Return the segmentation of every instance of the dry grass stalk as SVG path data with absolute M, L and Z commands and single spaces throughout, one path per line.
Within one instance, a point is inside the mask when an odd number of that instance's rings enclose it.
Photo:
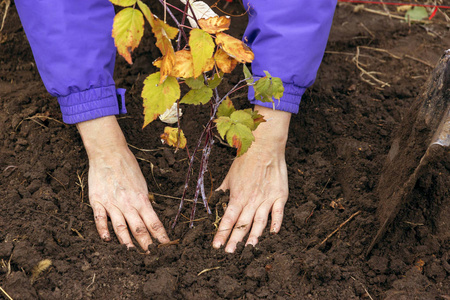
M 222 268 L 219 266 L 217 267 L 216 267 L 205 269 L 198 273 L 197 276 L 199 276 L 204 273 L 214 270 Z

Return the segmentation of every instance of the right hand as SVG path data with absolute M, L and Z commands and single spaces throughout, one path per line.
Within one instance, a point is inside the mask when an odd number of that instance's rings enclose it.
M 135 157 L 129 149 L 123 134 L 114 115 L 88 121 L 76 124 L 89 157 L 89 177 L 88 181 L 89 191 L 89 200 L 93 210 L 96 227 L 101 238 L 105 241 L 110 241 L 111 237 L 108 228 L 107 219 L 109 215 L 115 233 L 121 243 L 130 247 L 134 247 L 129 230 L 145 252 L 152 241 L 150 234 L 160 242 L 165 243 L 170 241 L 162 223 L 158 218 L 149 201 L 147 185 Z

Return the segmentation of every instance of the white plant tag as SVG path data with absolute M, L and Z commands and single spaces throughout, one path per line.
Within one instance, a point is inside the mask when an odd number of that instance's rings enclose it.
M 201 1 L 190 0 L 190 4 L 194 12 L 196 18 L 199 19 L 208 19 L 208 18 L 217 16 L 217 15 L 205 2 Z M 191 25 L 191 27 L 195 28 L 199 28 L 198 27 L 194 19 L 188 16 L 188 20 Z M 184 5 L 188 2 L 185 0 L 180 0 Z M 188 14 L 191 14 L 190 10 L 188 10 Z
M 162 114 L 159 117 L 161 121 L 168 124 L 172 124 L 177 123 L 177 114 L 176 110 L 177 106 L 177 103 L 175 102 L 172 107 L 168 109 Z M 180 107 L 179 109 L 179 115 L 180 119 L 182 115 L 182 111 Z

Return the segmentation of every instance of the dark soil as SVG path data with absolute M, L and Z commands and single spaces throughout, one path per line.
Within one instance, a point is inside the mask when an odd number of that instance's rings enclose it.
M 378 199 L 377 186 L 392 139 L 400 123 L 423 86 L 432 68 L 423 62 L 435 65 L 450 44 L 450 33 L 440 12 L 430 25 L 411 24 L 365 11 L 354 12 L 355 5 L 338 5 L 326 53 L 316 82 L 303 97 L 299 114 L 293 117 L 287 148 L 290 194 L 286 208 L 284 225 L 279 235 L 270 235 L 267 230 L 255 248 L 239 246 L 236 254 L 228 254 L 211 248 L 216 210 L 221 217 L 226 194 L 215 194 L 210 201 L 215 213 L 209 217 L 199 205 L 195 229 L 189 229 L 184 219 L 169 235 L 180 244 L 164 247 L 152 247 L 150 256 L 121 246 L 116 239 L 106 244 L 98 237 L 87 197 L 87 157 L 75 126 L 62 125 L 57 101 L 46 92 L 35 66 L 30 48 L 14 7 L 10 9 L 0 40 L 0 202 L 0 287 L 14 299 L 207 299 L 230 298 L 255 299 L 450 299 L 450 233 L 435 221 L 449 221 L 450 158 L 446 154 L 431 162 L 413 190 L 410 201 L 400 212 L 384 238 L 366 258 L 365 253 L 379 226 L 376 214 Z M 148 33 L 134 57 L 135 65 L 129 66 L 119 57 L 116 70 L 117 86 L 127 88 L 127 116 L 119 116 L 120 123 L 130 144 L 141 149 L 155 149 L 152 153 L 134 149 L 152 192 L 175 197 L 181 196 L 187 166 L 185 153 L 162 146 L 159 137 L 165 125 L 158 121 L 141 130 L 143 119 L 140 92 L 144 78 L 155 70 L 150 63 L 159 56 Z M 234 150 L 216 142 L 210 161 L 211 179 L 206 188 L 213 190 L 221 183 L 233 159 Z M 182 126 L 192 142 L 198 135 L 208 115 L 207 107 L 188 107 L 182 119 Z M 156 195 L 154 207 L 168 229 L 173 221 L 179 201 Z M 390 86 L 372 85 L 361 79 L 374 81 L 365 75 L 362 79 L 354 62 L 358 46 L 366 46 L 385 50 L 402 58 L 368 48 L 360 48 L 359 63 L 365 70 L 381 72 L 375 76 Z M 31 282 L 33 268 L 43 259 L 50 259 L 53 265 Z M 235 35 L 241 35 L 246 22 L 245 17 L 233 20 Z M 356 212 L 354 217 L 324 243 L 325 238 Z M 237 3 L 224 9 L 235 14 L 243 12 Z M 238 71 L 226 80 L 228 85 L 235 84 L 240 76 Z M 245 96 L 241 96 L 236 105 L 245 105 Z M 0 299 L 8 298 L 0 291 Z M 381 11 L 383 7 L 371 6 Z

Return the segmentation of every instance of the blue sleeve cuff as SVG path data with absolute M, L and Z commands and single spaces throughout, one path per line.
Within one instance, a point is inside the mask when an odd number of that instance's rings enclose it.
M 98 118 L 111 115 L 124 114 L 126 113 L 125 100 L 125 89 L 116 89 L 114 85 L 111 86 L 101 87 L 73 93 L 66 96 L 61 96 L 57 98 L 62 112 L 63 121 L 68 124 L 73 124 Z
M 287 83 L 283 83 L 284 89 L 283 98 L 282 96 L 280 100 L 274 99 L 274 103 L 270 102 L 263 102 L 254 99 L 254 88 L 250 87 L 248 91 L 248 97 L 251 103 L 257 105 L 270 108 L 276 108 L 274 109 L 294 113 L 298 113 L 302 95 L 303 95 L 306 89 L 305 87 L 301 87 L 294 84 Z

